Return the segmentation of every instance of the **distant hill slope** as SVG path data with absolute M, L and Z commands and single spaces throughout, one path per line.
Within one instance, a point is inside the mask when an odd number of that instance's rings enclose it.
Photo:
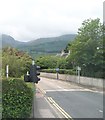
M 70 41 L 74 40 L 75 36 L 76 38 L 76 34 L 67 34 L 69 35 L 64 35 L 57 37 L 43 38 L 38 39 L 33 41 L 28 42 L 24 47 L 24 49 L 22 46 L 18 47 L 22 50 L 28 51 L 30 53 L 58 53 L 63 49 L 66 47 L 66 46 Z
M 12 37 L 8 35 L 4 34 L 2 34 L 2 47 L 10 46 L 13 47 L 18 47 L 19 45 L 23 45 L 24 43 L 25 42 L 21 42 L 17 41 Z
M 48 42 L 59 41 L 63 41 L 61 40 L 65 41 L 66 39 L 66 41 L 71 40 L 73 40 L 76 35 L 77 34 L 67 34 L 65 35 L 64 35 L 56 37 L 51 37 L 45 38 L 41 38 L 28 42 L 28 45 L 32 45 L 35 44 L 35 45 L 44 43 Z
M 74 39 L 76 36 L 76 34 L 72 34 L 64 35 L 58 37 L 42 38 L 27 42 L 22 42 L 16 41 L 13 37 L 6 35 L 3 34 L 2 37 L 2 45 L 3 47 L 7 46 L 11 46 L 17 48 L 21 50 L 26 51 L 31 54 L 46 53 L 58 53 L 63 49 L 64 49 L 69 42 L 73 40 L 74 40 Z

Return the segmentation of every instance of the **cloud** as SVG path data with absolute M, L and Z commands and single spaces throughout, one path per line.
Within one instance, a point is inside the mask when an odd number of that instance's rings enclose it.
M 57 36 L 63 34 L 76 33 L 81 24 L 85 19 L 92 18 L 100 18 L 102 22 L 103 12 L 103 0 L 0 0 L 0 18 L 1 16 L 0 23 L 0 33 L 4 33 L 8 34 L 12 36 L 16 39 L 18 40 L 25 41 L 42 37 L 53 36 Z

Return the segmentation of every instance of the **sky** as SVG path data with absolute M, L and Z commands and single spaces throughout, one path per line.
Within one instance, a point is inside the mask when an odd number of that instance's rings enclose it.
M 101 22 L 103 22 L 103 1 L 105 0 L 0 0 L 0 33 L 3 34 L 7 34 L 13 37 L 14 39 L 25 42 L 26 41 L 34 40 L 40 38 L 48 37 L 52 37 L 59 36 L 65 34 L 73 34 L 77 33 L 78 29 L 79 28 L 80 28 L 83 21 L 90 18 L 93 19 L 100 18 Z

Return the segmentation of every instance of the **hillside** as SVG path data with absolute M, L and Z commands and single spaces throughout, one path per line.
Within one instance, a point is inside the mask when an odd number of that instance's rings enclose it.
M 57 37 L 43 38 L 38 39 L 33 41 L 28 42 L 24 47 L 24 49 L 21 45 L 19 48 L 19 49 L 24 50 L 30 53 L 31 54 L 35 54 L 33 53 L 37 54 L 40 53 L 38 54 L 49 53 L 57 53 L 61 52 L 62 49 L 65 49 L 66 45 L 71 41 L 74 40 L 74 39 L 76 35 L 74 34 L 70 34 L 68 35 L 64 35 Z
M 57 41 L 61 41 L 64 40 L 62 41 L 68 40 L 66 41 L 70 40 L 75 39 L 73 38 L 77 35 L 73 34 L 68 34 L 64 35 L 56 37 L 51 37 L 45 38 L 41 38 L 34 40 L 33 40 L 29 42 L 28 41 L 28 45 L 32 45 L 35 44 L 35 45 L 49 42 Z
M 22 42 L 16 41 L 13 37 L 6 35 L 3 34 L 2 37 L 2 45 L 3 47 L 7 46 L 11 46 L 27 52 L 32 55 L 37 54 L 52 53 L 57 53 L 61 52 L 61 50 L 65 48 L 68 43 L 72 40 L 74 40 L 74 39 L 76 35 L 74 34 L 63 35 L 58 37 L 42 38 L 27 42 Z
M 20 42 L 16 40 L 12 37 L 8 35 L 4 34 L 2 34 L 2 45 L 3 49 L 5 47 L 11 46 L 12 47 L 17 47 L 21 45 L 24 45 L 24 42 Z

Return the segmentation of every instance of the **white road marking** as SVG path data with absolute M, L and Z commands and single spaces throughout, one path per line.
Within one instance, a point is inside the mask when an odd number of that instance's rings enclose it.
M 87 89 L 88 90 L 80 89 L 57 89 L 55 90 L 46 90 L 46 92 L 50 92 L 57 91 L 91 91 Z
M 95 91 L 88 89 L 83 89 L 79 88 L 81 89 L 52 89 L 46 90 L 44 91 L 49 92 L 62 91 L 81 91 L 94 92 L 98 93 L 102 93 L 104 92 Z
M 58 88 L 62 88 L 63 87 L 57 86 Z

